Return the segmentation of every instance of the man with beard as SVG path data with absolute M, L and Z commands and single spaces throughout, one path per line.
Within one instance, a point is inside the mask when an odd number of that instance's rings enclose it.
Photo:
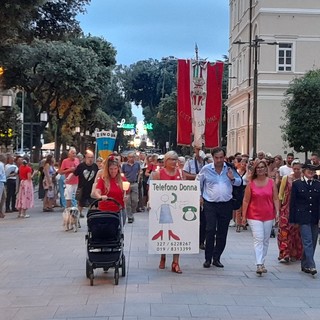
M 290 175 L 292 173 L 292 169 L 291 164 L 294 159 L 294 154 L 292 153 L 288 153 L 287 156 L 286 160 L 286 164 L 280 167 L 279 170 L 279 175 L 281 180 L 282 178 L 283 177 L 287 175 Z

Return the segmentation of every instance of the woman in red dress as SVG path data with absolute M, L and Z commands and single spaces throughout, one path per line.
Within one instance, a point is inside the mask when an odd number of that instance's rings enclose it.
M 164 166 L 159 171 L 153 172 L 152 176 L 152 180 L 182 180 L 177 166 L 178 158 L 178 154 L 174 151 L 170 151 L 165 154 L 164 159 Z M 173 254 L 173 261 L 171 267 L 172 272 L 176 273 L 181 274 L 182 272 L 179 265 L 179 254 Z M 159 266 L 160 270 L 165 268 L 166 256 L 165 254 L 161 254 L 161 258 Z M 174 238 L 175 235 L 173 235 L 171 230 L 171 236 Z

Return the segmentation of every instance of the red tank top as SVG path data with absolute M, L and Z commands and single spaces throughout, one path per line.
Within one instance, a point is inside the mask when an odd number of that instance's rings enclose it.
M 178 170 L 176 170 L 175 174 L 172 176 L 167 174 L 164 168 L 163 168 L 159 170 L 160 174 L 160 180 L 182 180 L 180 174 Z
M 266 186 L 260 187 L 256 186 L 254 180 L 249 183 L 251 190 L 251 197 L 250 202 L 248 207 L 247 218 L 250 219 L 264 221 L 273 220 L 275 217 L 275 209 L 273 199 L 273 180 L 269 178 L 268 182 Z

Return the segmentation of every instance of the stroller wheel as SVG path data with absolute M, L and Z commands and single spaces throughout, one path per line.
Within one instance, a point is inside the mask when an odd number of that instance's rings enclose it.
M 90 275 L 92 272 L 88 259 L 86 259 L 86 276 L 89 280 L 90 276 Z
M 90 286 L 93 286 L 93 282 L 94 276 L 93 271 L 90 275 Z
M 119 271 L 118 267 L 115 268 L 114 279 L 114 284 L 117 285 L 119 284 Z
M 121 269 L 121 273 L 122 277 L 125 277 L 126 273 L 126 266 L 125 257 L 126 256 L 122 255 L 122 260 Z

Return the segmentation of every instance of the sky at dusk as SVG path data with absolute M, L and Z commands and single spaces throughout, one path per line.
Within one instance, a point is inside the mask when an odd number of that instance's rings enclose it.
M 195 42 L 199 48 L 199 57 L 213 61 L 221 59 L 228 54 L 229 12 L 229 5 L 227 0 L 139 0 L 91 0 L 91 4 L 87 8 L 87 13 L 77 17 L 85 34 L 90 34 L 94 36 L 101 36 L 115 47 L 117 51 L 117 64 L 129 65 L 138 61 L 150 58 L 159 60 L 163 57 L 173 56 L 179 58 L 195 58 Z
M 86 35 L 101 36 L 115 47 L 117 54 L 116 59 L 118 64 L 130 65 L 138 61 L 151 58 L 159 60 L 163 57 L 170 56 L 187 59 L 195 57 L 195 44 L 197 44 L 200 58 L 212 61 L 223 59 L 223 55 L 228 55 L 229 15 L 229 5 L 227 0 L 136 0 L 91 0 L 91 4 L 87 8 L 87 14 L 77 16 L 82 29 Z M 138 121 L 143 119 L 141 107 L 132 106 L 132 110 Z

